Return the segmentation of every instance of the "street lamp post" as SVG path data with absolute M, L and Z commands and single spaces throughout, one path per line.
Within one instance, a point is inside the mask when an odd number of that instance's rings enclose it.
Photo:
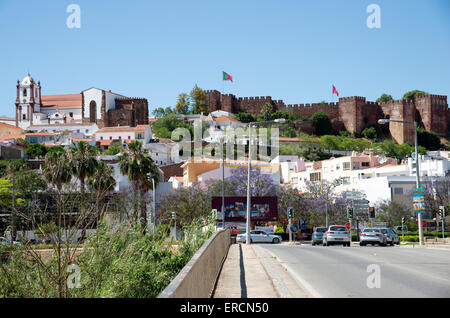
M 418 124 L 416 121 L 412 122 L 408 121 L 393 120 L 389 119 L 381 119 L 377 122 L 380 124 L 385 124 L 391 122 L 396 122 L 406 124 L 412 124 L 414 125 L 415 135 L 414 140 L 415 138 L 415 147 L 416 167 L 416 188 L 418 189 L 420 186 L 419 160 L 418 147 L 418 139 L 417 130 Z M 422 213 L 418 213 L 418 218 L 419 240 L 419 245 L 424 245 L 423 230 L 422 217 Z
M 276 119 L 272 121 L 260 122 L 250 122 L 248 126 L 249 126 L 249 136 L 248 159 L 248 166 L 247 189 L 247 198 L 246 221 L 246 243 L 247 245 L 251 244 L 250 232 L 251 212 L 251 193 L 250 184 L 251 164 L 251 160 L 252 150 L 251 152 L 252 146 L 251 148 L 252 140 L 252 127 L 258 125 L 256 124 L 275 123 L 281 123 L 285 122 L 285 118 L 279 118 L 281 119 Z
M 225 180 L 224 173 L 224 165 L 225 161 L 224 150 L 224 139 L 222 136 L 221 141 L 221 146 L 222 164 L 222 187 L 221 191 L 222 197 L 222 203 L 221 210 L 223 218 L 222 228 L 225 229 L 225 214 L 224 195 L 224 178 Z

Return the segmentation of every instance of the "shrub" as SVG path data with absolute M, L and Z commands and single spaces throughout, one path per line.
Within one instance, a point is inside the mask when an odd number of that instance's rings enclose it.
M 362 136 L 363 136 L 368 139 L 374 140 L 378 138 L 377 133 L 374 127 L 368 127 L 370 128 L 365 128 L 362 132 Z
M 404 241 L 407 242 L 419 242 L 419 236 L 404 236 Z
M 322 136 L 322 135 L 331 134 L 332 130 L 332 124 L 330 119 L 326 113 L 322 112 L 316 112 L 316 113 L 312 115 L 311 119 L 314 127 L 315 127 L 316 134 Z

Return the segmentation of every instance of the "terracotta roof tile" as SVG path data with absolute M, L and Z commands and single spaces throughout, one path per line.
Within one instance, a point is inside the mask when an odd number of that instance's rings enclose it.
M 41 101 L 42 107 L 47 108 L 81 108 L 82 106 L 82 95 L 80 94 L 63 94 L 59 95 L 42 95 L 41 97 Z
M 243 123 L 231 117 L 225 116 L 221 116 L 214 119 L 217 122 L 228 122 Z

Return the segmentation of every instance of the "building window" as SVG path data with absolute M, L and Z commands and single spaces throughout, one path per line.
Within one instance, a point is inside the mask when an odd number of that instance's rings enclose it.
M 23 96 L 26 97 L 27 95 L 27 89 L 24 89 L 23 92 Z
M 320 172 L 316 172 L 318 173 L 311 173 L 310 176 L 310 181 L 320 181 L 321 179 Z
M 89 133 L 89 130 L 87 129 L 86 128 L 85 133 Z
M 403 188 L 399 187 L 395 187 L 394 190 L 394 194 L 397 195 L 402 195 L 403 193 Z
M 26 120 L 26 114 L 23 114 L 23 120 Z
M 293 184 L 297 184 L 298 182 L 298 178 L 296 177 L 294 178 L 292 178 L 292 182 Z
M 137 136 L 138 139 L 143 139 L 142 134 L 138 134 L 138 138 Z
M 362 162 L 361 165 L 363 167 L 369 167 L 369 162 Z
M 344 177 L 342 178 L 343 184 L 344 185 L 349 185 L 350 183 L 350 177 Z
M 103 136 L 102 137 L 101 135 L 100 140 L 103 140 Z
M 344 162 L 343 165 L 343 170 L 350 170 L 350 162 Z
M 130 138 L 132 137 L 128 136 L 128 140 L 132 139 Z
M 109 139 L 112 140 L 112 136 L 110 136 Z
M 72 119 L 73 117 L 73 112 L 70 112 L 69 115 Z
M 119 136 L 119 140 L 121 140 L 121 136 Z

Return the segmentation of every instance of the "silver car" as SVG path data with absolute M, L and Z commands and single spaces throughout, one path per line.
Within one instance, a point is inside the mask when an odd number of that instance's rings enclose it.
M 341 244 L 344 246 L 346 246 L 350 247 L 351 243 L 350 231 L 346 229 L 346 227 L 342 225 L 331 225 L 325 233 L 324 231 L 323 238 L 323 246 L 329 246 L 335 244 Z
M 395 244 L 400 244 L 400 239 L 396 232 L 393 229 L 389 228 L 381 228 L 381 232 L 385 235 L 387 240 L 387 244 L 389 244 L 392 246 Z
M 382 232 L 380 228 L 365 228 L 360 235 L 360 246 L 365 246 L 368 244 L 376 245 L 374 244 L 385 246 L 387 245 L 387 238 Z
M 312 245 L 321 244 L 323 243 L 323 236 L 324 234 L 327 230 L 327 228 L 323 226 L 318 226 L 320 227 L 315 227 L 312 236 Z
M 254 230 L 250 232 L 250 237 L 251 243 L 272 243 L 277 244 L 275 243 L 280 243 L 282 240 L 281 236 L 276 235 L 268 234 L 266 232 L 258 230 Z M 242 233 L 242 234 L 237 235 L 236 242 L 240 242 L 245 243 L 246 241 L 246 233 Z

